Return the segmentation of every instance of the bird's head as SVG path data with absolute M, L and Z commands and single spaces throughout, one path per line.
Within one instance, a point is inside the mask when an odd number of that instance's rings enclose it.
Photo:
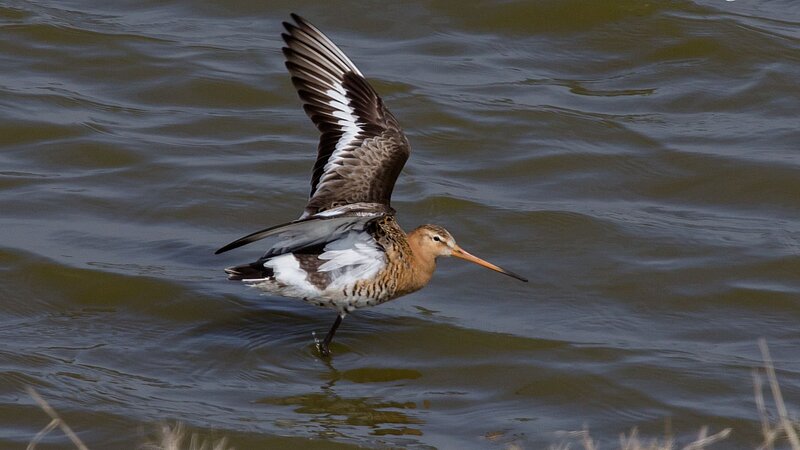
M 436 225 L 427 224 L 419 227 L 409 234 L 410 240 L 414 241 L 415 250 L 421 253 L 425 257 L 435 259 L 441 256 L 453 256 L 482 266 L 512 277 L 524 282 L 528 281 L 527 279 L 475 256 L 464 250 L 458 245 L 453 237 L 447 230 L 440 226 Z

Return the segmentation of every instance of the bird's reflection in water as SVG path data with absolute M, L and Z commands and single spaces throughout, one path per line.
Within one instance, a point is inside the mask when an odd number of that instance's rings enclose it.
M 343 371 L 338 371 L 330 360 L 323 360 L 329 370 L 323 374 L 325 381 L 316 392 L 284 396 L 271 396 L 258 399 L 258 403 L 291 407 L 294 413 L 303 417 L 281 421 L 280 425 L 289 428 L 317 428 L 316 434 L 321 437 L 332 438 L 342 438 L 355 437 L 363 433 L 362 427 L 370 428 L 369 434 L 377 436 L 390 435 L 421 436 L 423 431 L 417 426 L 425 423 L 420 417 L 419 410 L 427 408 L 429 402 L 425 401 L 420 404 L 410 401 L 402 402 L 386 400 L 377 396 L 364 396 L 346 397 L 337 393 L 336 383 L 387 383 L 421 377 L 421 373 L 414 370 L 386 368 L 360 368 Z
M 357 366 L 358 359 L 346 358 L 352 351 L 345 342 L 333 342 L 332 351 L 341 359 L 320 357 L 314 345 L 311 333 L 327 323 L 323 315 L 311 318 L 279 304 L 265 303 L 258 309 L 245 309 L 192 328 L 189 334 L 198 339 L 213 339 L 220 355 L 214 360 L 225 364 L 226 370 L 237 370 L 239 379 L 257 382 L 256 389 L 264 396 L 256 397 L 255 403 L 286 409 L 282 418 L 275 421 L 275 425 L 313 437 L 363 441 L 365 436 L 406 436 L 409 446 L 417 443 L 414 437 L 423 435 L 421 427 L 429 401 L 399 401 L 388 399 L 394 386 L 421 378 L 423 374 L 418 370 L 391 367 L 391 360 L 383 360 L 386 367 Z M 408 320 L 381 316 L 377 318 L 366 312 L 361 322 L 350 327 L 353 335 L 375 336 L 378 331 L 397 334 Z M 393 437 L 392 445 L 406 445 Z M 340 371 L 337 366 L 347 368 Z

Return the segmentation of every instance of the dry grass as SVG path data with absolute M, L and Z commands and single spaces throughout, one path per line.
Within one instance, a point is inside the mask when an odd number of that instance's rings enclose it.
M 187 441 L 187 433 L 180 422 L 173 426 L 164 424 L 160 428 L 157 442 L 144 444 L 141 448 L 143 450 L 182 450 L 186 449 L 191 450 L 234 450 L 234 447 L 227 447 L 227 439 L 223 438 L 215 442 L 201 438 L 195 433 L 190 434 Z
M 754 450 L 775 450 L 775 446 L 786 441 L 792 450 L 800 450 L 800 440 L 798 436 L 800 424 L 789 416 L 779 385 L 770 353 L 765 340 L 761 338 L 758 342 L 764 362 L 763 368 L 753 370 L 755 400 L 761 423 L 763 443 Z M 195 433 L 188 434 L 181 422 L 174 425 L 163 424 L 159 427 L 157 441 L 143 444 L 139 449 L 146 450 L 233 450 L 233 447 L 227 447 L 227 440 L 223 438 L 217 441 L 202 439 Z M 33 389 L 33 388 L 27 387 L 28 393 L 52 420 L 33 437 L 26 450 L 33 450 L 45 435 L 58 428 L 68 437 L 78 450 L 89 450 L 86 446 L 48 403 Z M 619 450 L 677 450 L 675 441 L 669 433 L 662 439 L 642 440 L 635 428 L 628 433 L 620 435 Z M 593 440 L 588 429 L 578 431 L 560 432 L 559 436 L 563 439 L 562 443 L 550 447 L 550 450 L 601 450 L 599 444 Z M 679 450 L 705 450 L 710 446 L 727 438 L 733 430 L 727 428 L 709 436 L 707 427 L 701 427 L 697 439 L 683 446 Z M 775 412 L 771 414 L 764 397 L 764 381 L 765 377 L 769 387 Z M 507 445 L 506 450 L 525 450 L 521 444 L 515 442 Z
M 638 434 L 638 430 L 634 428 L 630 433 L 621 435 L 620 438 L 619 450 L 672 450 L 676 449 L 674 440 L 671 436 L 667 436 L 663 440 L 653 439 L 646 441 L 641 440 Z M 569 432 L 565 433 L 570 441 L 555 446 L 551 446 L 551 450 L 571 450 L 573 444 L 585 450 L 600 450 L 599 445 L 592 439 L 588 430 L 580 430 L 582 431 Z M 701 450 L 706 449 L 708 445 L 721 441 L 728 437 L 731 433 L 731 429 L 727 428 L 715 434 L 709 436 L 707 427 L 702 427 L 696 440 L 681 448 L 684 450 Z
M 182 422 L 174 425 L 164 424 L 160 426 L 156 442 L 148 442 L 139 447 L 142 450 L 235 450 L 234 447 L 227 447 L 227 439 L 223 438 L 215 442 L 201 438 L 196 433 L 188 434 Z M 37 433 L 27 446 L 26 450 L 34 450 L 43 437 L 56 428 L 60 428 L 78 450 L 88 450 L 88 448 L 47 402 L 31 387 L 26 387 L 27 391 L 47 415 L 51 417 L 50 423 Z
M 34 437 L 27 446 L 27 450 L 33 450 L 41 439 L 56 427 L 60 428 L 79 450 L 89 450 L 78 437 L 64 421 L 60 417 L 57 413 L 31 386 L 26 388 L 28 393 L 37 403 L 47 415 L 51 417 L 51 421 L 41 430 Z
M 800 429 L 799 424 L 791 420 L 787 411 L 776 375 L 772 359 L 766 342 L 763 338 L 758 340 L 764 362 L 764 367 L 753 371 L 755 398 L 761 421 L 764 442 L 757 450 L 773 450 L 775 445 L 782 437 L 786 438 L 790 445 L 792 450 L 800 450 L 800 443 L 796 428 Z M 762 376 L 766 376 L 769 385 L 777 415 L 773 421 L 764 401 Z
M 785 439 L 790 446 L 791 450 L 800 450 L 800 442 L 797 437 L 800 424 L 789 417 L 775 372 L 774 365 L 766 341 L 762 338 L 758 342 L 762 354 L 763 362 L 763 368 L 753 370 L 754 388 L 756 404 L 762 427 L 763 443 L 755 450 L 774 450 L 776 445 Z M 643 441 L 639 438 L 637 429 L 633 429 L 630 433 L 620 435 L 619 450 L 677 450 L 673 437 L 668 435 L 662 440 L 655 439 Z M 551 450 L 569 450 L 573 448 L 587 450 L 600 450 L 599 446 L 591 437 L 588 430 L 584 430 L 562 433 L 566 442 L 551 447 Z M 709 436 L 707 427 L 702 427 L 696 440 L 682 447 L 681 450 L 704 450 L 709 446 L 723 440 L 729 436 L 732 431 L 729 427 Z M 764 376 L 768 382 L 776 414 L 770 414 L 764 399 Z

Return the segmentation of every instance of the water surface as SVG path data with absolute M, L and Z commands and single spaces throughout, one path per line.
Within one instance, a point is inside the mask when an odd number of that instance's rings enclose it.
M 647 437 L 662 436 L 666 426 L 684 443 L 702 427 L 735 429 L 722 448 L 752 448 L 761 440 L 752 390 L 751 369 L 761 364 L 755 339 L 768 338 L 789 407 L 800 405 L 800 220 L 800 135 L 797 121 L 800 104 L 800 7 L 795 1 L 607 1 L 477 2 L 432 1 L 394 4 L 351 2 L 326 7 L 309 2 L 192 1 L 104 3 L 76 0 L 7 2 L 0 6 L 0 346 L 0 447 L 21 448 L 49 421 L 23 389 L 34 385 L 91 448 L 136 448 L 163 422 L 181 421 L 208 437 L 226 436 L 236 448 L 333 448 L 394 446 L 416 448 L 543 448 L 559 441 L 557 431 L 587 428 L 607 447 L 634 425 Z M 348 317 L 337 334 L 332 362 L 319 360 L 310 335 L 327 331 L 335 314 L 299 302 L 265 296 L 225 280 L 221 268 L 259 257 L 258 245 L 215 257 L 212 251 L 243 234 L 297 217 L 305 203 L 317 138 L 283 69 L 281 23 L 291 12 L 301 13 L 329 34 L 365 73 L 406 129 L 414 151 L 395 189 L 393 205 L 407 230 L 427 222 L 445 225 L 466 249 L 530 278 L 528 285 L 459 261 L 443 260 L 430 286 L 417 294 Z M 41 448 L 68 448 L 67 439 L 54 431 Z

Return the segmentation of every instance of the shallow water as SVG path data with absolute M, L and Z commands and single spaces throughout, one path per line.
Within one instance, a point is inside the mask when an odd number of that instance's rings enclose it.
M 543 448 L 560 440 L 557 431 L 587 428 L 607 449 L 634 425 L 647 437 L 662 436 L 666 426 L 684 443 L 703 426 L 735 429 L 722 448 L 753 448 L 760 438 L 750 370 L 761 365 L 756 338 L 767 337 L 787 401 L 795 413 L 800 404 L 800 214 L 800 85 L 800 3 L 792 1 L 612 2 L 480 2 L 430 1 L 391 6 L 358 2 L 328 6 L 294 2 L 267 5 L 249 1 L 101 2 L 77 1 L 6 2 L 0 8 L 0 423 L 0 447 L 21 448 L 49 421 L 23 389 L 34 385 L 91 448 L 135 448 L 163 422 L 182 421 L 201 435 L 227 438 L 236 448 L 381 446 L 457 448 Z M 370 79 L 406 130 L 414 150 L 395 191 L 393 204 L 407 230 L 425 222 L 444 224 L 467 250 L 531 278 L 528 285 L 459 261 L 443 260 L 430 286 L 417 294 L 347 317 L 337 335 L 330 364 L 317 358 L 310 335 L 327 331 L 335 314 L 294 301 L 264 296 L 226 280 L 221 268 L 257 258 L 262 250 L 256 245 L 214 257 L 215 248 L 257 229 L 296 218 L 304 205 L 317 138 L 282 67 L 280 24 L 292 10 L 305 16 L 330 35 Z M 53 431 L 41 448 L 69 448 L 67 439 Z

